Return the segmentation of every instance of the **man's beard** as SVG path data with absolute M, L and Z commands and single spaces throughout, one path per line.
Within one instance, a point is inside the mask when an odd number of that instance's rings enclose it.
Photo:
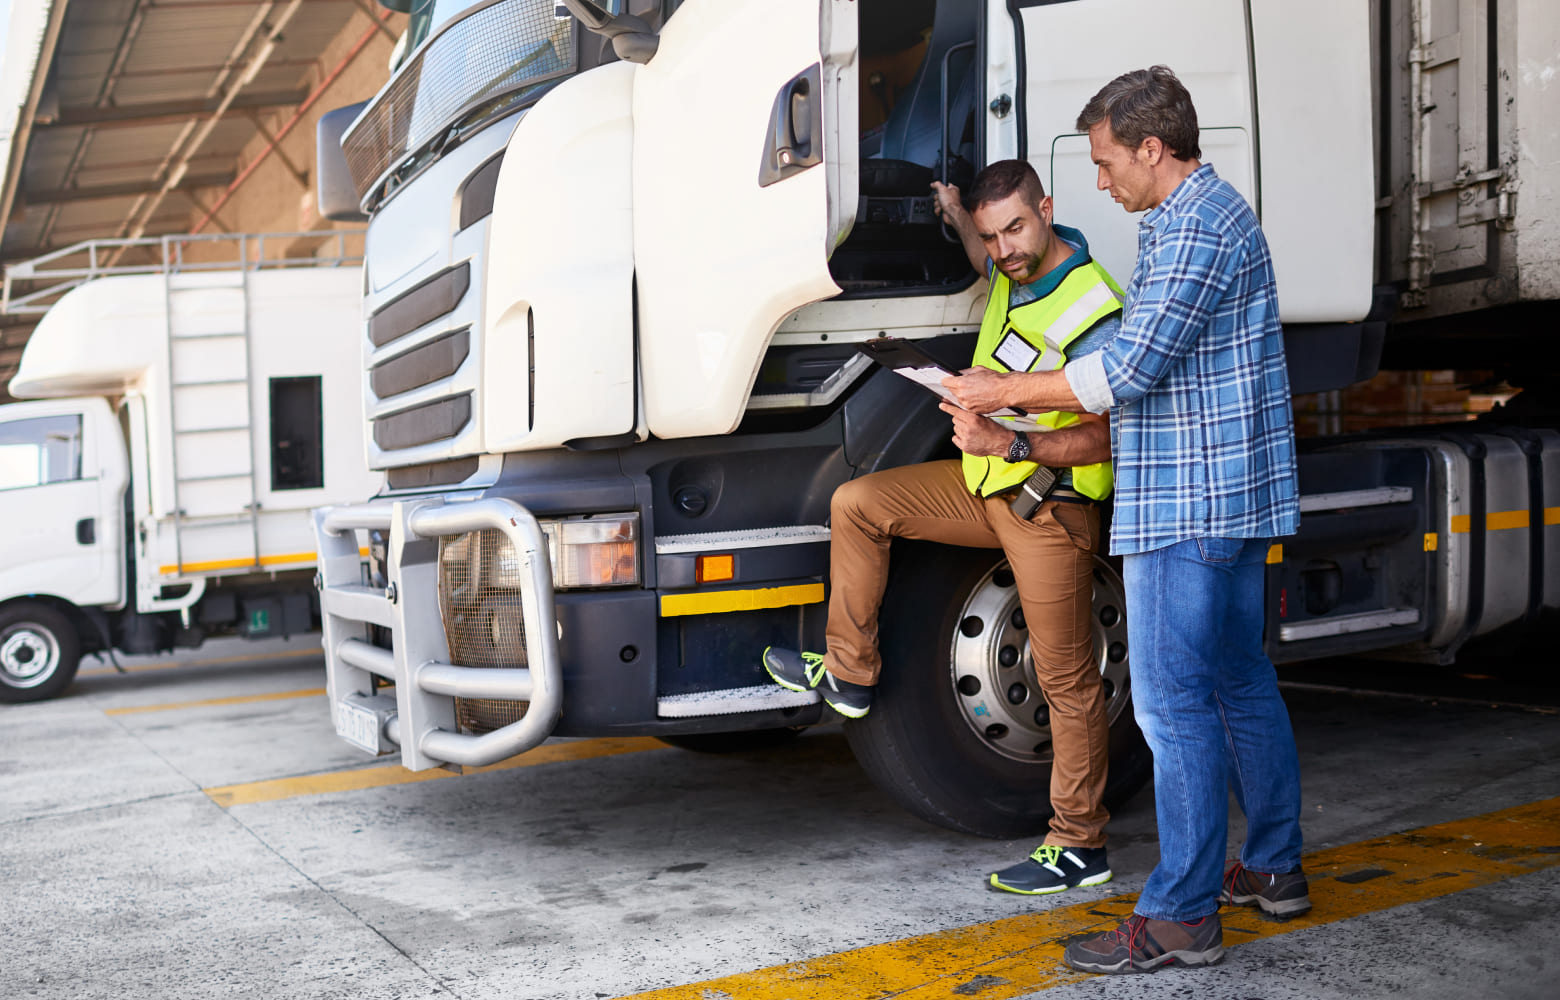
M 1041 255 L 1027 254 L 1015 254 L 1005 258 L 1000 263 L 1000 267 L 1010 279 L 1021 281 L 1032 276 L 1038 271 L 1041 261 Z

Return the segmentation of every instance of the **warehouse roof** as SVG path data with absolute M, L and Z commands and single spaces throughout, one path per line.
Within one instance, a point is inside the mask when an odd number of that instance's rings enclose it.
M 16 0 L 12 17 L 5 76 L 14 106 L 0 108 L 0 133 L 14 113 L 0 199 L 5 225 L 0 241 L 0 265 L 23 260 L 91 238 L 153 236 L 190 230 L 244 173 L 240 152 L 258 136 L 270 137 L 265 116 L 304 105 L 320 80 L 327 50 L 353 17 L 368 13 L 379 31 L 390 34 L 383 9 L 371 0 Z M 30 325 L 18 317 L 0 317 L 0 396 L 13 371 Z M 29 75 L 24 65 L 34 50 L 37 60 Z

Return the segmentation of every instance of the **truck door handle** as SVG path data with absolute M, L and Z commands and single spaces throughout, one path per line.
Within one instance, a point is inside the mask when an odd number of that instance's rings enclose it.
M 821 67 L 816 63 L 781 86 L 772 109 L 759 175 L 759 186 L 766 187 L 822 161 L 822 106 Z
M 76 524 L 76 539 L 80 545 L 90 545 L 95 543 L 95 518 L 88 518 L 80 519 Z

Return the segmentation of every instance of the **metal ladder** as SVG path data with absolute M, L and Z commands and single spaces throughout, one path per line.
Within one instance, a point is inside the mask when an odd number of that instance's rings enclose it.
M 257 469 L 254 457 L 255 436 L 253 427 L 254 393 L 250 377 L 251 359 L 249 308 L 249 266 L 246 258 L 231 281 L 212 282 L 213 275 L 182 273 L 170 267 L 164 271 L 171 450 L 170 465 L 173 477 L 172 506 L 176 563 L 181 576 L 184 571 L 184 536 L 192 521 L 186 507 L 189 485 L 201 483 L 236 482 L 244 484 L 243 520 L 249 523 L 251 569 L 261 569 Z M 210 291 L 236 288 L 239 292 L 239 322 L 236 330 L 180 332 L 179 302 Z M 181 469 L 179 457 L 181 443 L 218 434 L 241 436 L 244 459 L 242 470 L 212 473 Z M 209 426 L 188 427 L 188 420 L 181 421 L 181 401 L 193 390 L 242 388 L 242 412 L 238 419 Z M 214 377 L 192 378 L 181 376 L 180 346 L 213 341 L 239 342 L 241 363 L 236 370 L 216 372 Z M 188 416 L 188 401 L 183 412 Z

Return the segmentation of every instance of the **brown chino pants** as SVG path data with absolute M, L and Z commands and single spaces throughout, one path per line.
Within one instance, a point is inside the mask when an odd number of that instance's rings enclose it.
M 1092 563 L 1100 541 L 1099 511 L 1095 506 L 1049 500 L 1027 522 L 1011 513 L 1008 497 L 982 498 L 968 493 L 959 461 L 939 461 L 881 471 L 841 485 L 832 499 L 831 583 L 825 664 L 834 676 L 859 684 L 875 685 L 881 665 L 878 643 L 878 615 L 886 586 L 891 538 L 900 537 L 971 547 L 1003 549 L 1011 566 L 1028 627 L 1037 680 L 1049 706 L 1054 760 L 1050 791 L 1054 814 L 1046 843 L 1090 848 L 1104 846 L 1108 814 L 1102 802 L 1108 763 L 1108 728 L 1101 680 L 1093 650 L 1091 629 Z

